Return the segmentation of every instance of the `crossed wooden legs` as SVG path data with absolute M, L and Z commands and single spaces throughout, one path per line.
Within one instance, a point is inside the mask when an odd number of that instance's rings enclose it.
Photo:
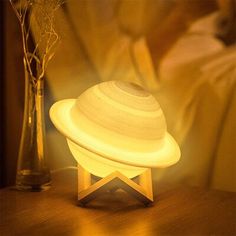
M 105 177 L 93 184 L 91 184 L 91 174 L 85 170 L 80 166 L 78 166 L 78 200 L 80 204 L 84 205 L 98 196 L 98 195 L 108 191 L 115 191 L 120 188 L 122 189 L 144 204 L 147 205 L 153 202 L 153 195 L 152 186 L 151 171 L 152 170 L 148 169 L 143 173 L 139 177 L 139 184 L 136 183 L 122 174 L 118 170 Z

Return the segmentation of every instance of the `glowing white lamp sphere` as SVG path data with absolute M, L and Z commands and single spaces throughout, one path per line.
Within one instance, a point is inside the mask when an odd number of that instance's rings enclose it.
M 68 99 L 57 102 L 50 108 L 50 117 L 56 128 L 66 137 L 71 152 L 79 164 L 85 169 L 94 175 L 104 177 L 114 171 L 119 171 L 128 178 L 132 178 L 140 174 L 147 168 L 166 167 L 176 163 L 180 157 L 180 151 L 176 142 L 167 131 L 165 118 L 159 104 L 153 96 L 138 85 L 131 83 L 119 81 L 110 81 L 101 83 L 90 88 L 83 93 L 76 99 Z

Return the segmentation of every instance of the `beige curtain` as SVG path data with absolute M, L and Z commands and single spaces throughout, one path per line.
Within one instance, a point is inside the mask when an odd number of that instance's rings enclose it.
M 116 80 L 132 81 L 141 85 L 154 94 L 160 103 L 166 116 L 169 131 L 176 139 L 181 147 L 182 155 L 180 162 L 174 166 L 163 170 L 153 170 L 154 180 L 174 184 L 182 183 L 231 191 L 236 191 L 236 108 L 236 46 L 225 47 L 223 43 L 215 37 L 215 23 L 219 13 L 210 14 L 197 20 L 191 21 L 186 30 L 182 30 L 178 23 L 173 20 L 179 13 L 175 11 L 178 1 L 162 1 L 140 0 L 129 1 L 107 0 L 70 0 L 57 13 L 57 27 L 62 38 L 55 57 L 48 68 L 47 73 L 47 79 L 51 100 L 46 100 L 49 106 L 55 101 L 66 98 L 74 98 L 78 96 L 87 88 L 101 81 Z M 47 132 L 47 137 L 49 148 L 49 156 L 52 168 L 55 169 L 76 164 L 69 152 L 65 139 L 52 127 Z M 158 27 L 166 23 L 172 33 L 177 27 L 182 33 L 178 35 L 178 40 L 174 40 L 171 47 L 165 51 L 164 56 L 156 59 L 149 42 Z M 159 45 L 165 45 L 169 38 L 157 39 L 157 52 Z M 34 25 L 32 29 L 36 36 L 37 25 Z M 152 43 L 155 47 L 155 39 Z

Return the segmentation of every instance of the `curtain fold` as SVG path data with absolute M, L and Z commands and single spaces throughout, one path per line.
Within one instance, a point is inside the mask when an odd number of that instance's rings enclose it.
M 222 42 L 215 37 L 215 20 L 219 13 L 215 13 L 190 24 L 190 28 L 178 35 L 178 39 L 173 40 L 173 44 L 165 53 L 161 60 L 153 60 L 152 48 L 147 39 L 170 15 L 179 17 L 180 13 L 174 15 L 172 10 L 176 8 L 177 1 L 169 1 L 165 5 L 163 1 L 151 1 L 147 0 L 133 1 L 103 0 L 99 1 L 85 0 L 69 0 L 65 6 L 57 12 L 57 27 L 61 30 L 62 41 L 53 60 L 47 69 L 47 81 L 52 98 L 51 102 L 66 98 L 77 97 L 87 88 L 99 82 L 110 80 L 121 80 L 134 82 L 141 85 L 154 94 L 160 103 L 166 116 L 169 130 L 180 144 L 182 155 L 180 162 L 173 167 L 163 170 L 154 170 L 154 180 L 173 183 L 183 183 L 232 191 L 236 191 L 235 177 L 236 169 L 235 161 L 236 155 L 235 146 L 236 132 L 235 125 L 236 111 L 233 107 L 235 106 L 236 56 L 236 50 L 234 46 L 226 48 Z M 53 168 L 74 164 L 65 140 L 53 129 L 49 129 L 47 135 L 50 148 L 49 152 Z M 32 30 L 37 41 L 37 23 L 32 25 Z M 173 29 L 179 25 L 171 25 Z M 162 38 L 164 42 L 169 38 Z M 60 153 L 57 149 L 60 144 Z M 159 43 L 157 42 L 157 52 Z

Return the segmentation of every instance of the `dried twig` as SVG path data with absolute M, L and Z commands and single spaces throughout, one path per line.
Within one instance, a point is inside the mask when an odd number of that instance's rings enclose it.
M 44 79 L 45 72 L 49 62 L 53 57 L 55 53 L 55 49 L 59 41 L 59 36 L 55 29 L 54 18 L 56 10 L 64 3 L 64 0 L 9 0 L 12 7 L 19 21 L 21 30 L 23 47 L 24 59 L 24 63 L 25 69 L 29 74 L 32 81 L 31 82 L 35 87 L 38 81 Z M 34 48 L 30 48 L 29 46 L 31 22 L 33 19 L 38 24 L 39 32 L 38 39 L 35 41 Z

